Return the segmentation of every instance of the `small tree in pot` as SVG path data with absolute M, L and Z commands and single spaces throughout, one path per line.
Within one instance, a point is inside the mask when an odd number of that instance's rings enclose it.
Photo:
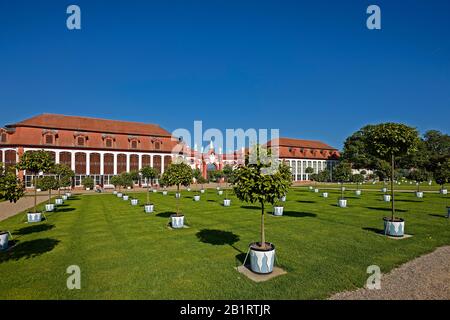
M 200 193 L 204 193 L 205 192 L 204 185 L 206 183 L 208 183 L 208 180 L 201 175 L 198 179 L 197 182 L 201 184 L 201 188 Z
M 125 172 L 124 172 L 120 174 L 120 179 L 121 185 L 123 188 L 130 189 L 133 187 L 134 183 L 133 179 L 133 175 L 129 173 Z M 129 199 L 129 196 L 127 195 L 123 195 L 122 198 L 125 201 Z
M 222 195 L 223 193 L 223 191 L 221 189 L 221 182 L 224 177 L 223 170 L 217 170 L 214 175 L 215 178 L 217 183 L 217 190 L 219 195 Z
M 74 173 L 67 165 L 63 164 L 55 164 L 52 168 L 50 172 L 56 176 L 57 182 L 58 197 L 56 200 L 56 204 L 58 205 L 62 204 L 63 200 L 61 197 L 61 188 L 63 188 L 70 187 L 72 183 L 72 178 L 74 177 Z
M 83 186 L 84 186 L 86 190 L 90 190 L 94 188 L 94 179 L 91 177 L 89 176 L 87 176 L 83 178 L 81 182 Z
M 340 197 L 338 201 L 338 206 L 341 207 L 346 207 L 347 205 L 347 201 L 344 196 L 345 187 L 343 185 L 344 182 L 348 182 L 350 180 L 351 174 L 351 164 L 346 161 L 341 161 L 339 164 L 334 167 L 333 172 L 333 178 L 341 184 L 341 193 Z
M 419 198 L 423 198 L 423 192 L 420 191 L 420 184 L 429 179 L 430 175 L 425 169 L 420 168 L 412 170 L 409 174 L 409 179 L 417 181 L 416 182 L 417 188 L 416 192 L 416 196 Z
M 395 216 L 394 180 L 395 168 L 395 158 L 398 157 L 411 154 L 415 152 L 419 143 L 419 137 L 416 129 L 399 123 L 384 123 L 372 127 L 368 132 L 367 141 L 371 142 L 366 144 L 367 150 L 370 154 L 380 157 L 386 161 L 390 161 L 391 185 L 391 218 L 384 217 L 385 234 L 392 236 L 404 236 L 404 220 Z
M 240 166 L 234 170 L 233 175 L 235 179 L 233 188 L 237 197 L 242 201 L 253 203 L 259 202 L 261 206 L 261 213 L 260 242 L 255 242 L 250 245 L 250 258 L 252 271 L 259 273 L 268 273 L 272 272 L 275 255 L 275 248 L 273 244 L 266 242 L 264 223 L 265 204 L 273 204 L 288 192 L 292 182 L 290 168 L 284 163 L 272 158 L 269 151 L 260 146 L 255 146 L 246 160 L 246 164 Z M 260 263 L 263 261 L 267 261 L 267 263 Z
M 225 187 L 225 197 L 223 201 L 223 205 L 226 206 L 230 206 L 231 204 L 231 199 L 228 198 L 228 184 L 234 182 L 233 177 L 234 177 L 233 172 L 233 167 L 230 165 L 225 165 L 222 171 L 223 172 Z
M 190 166 L 181 160 L 177 160 L 177 161 L 169 165 L 167 169 L 163 174 L 163 181 L 169 186 L 177 186 L 176 207 L 176 214 L 171 216 L 171 224 L 172 228 L 184 228 L 184 215 L 180 214 L 180 204 L 179 206 L 181 196 L 180 189 L 181 186 L 189 186 L 193 178 L 192 170 Z
M 193 178 L 195 180 L 196 190 L 194 197 L 194 201 L 198 201 L 200 200 L 200 196 L 198 188 L 198 185 L 202 178 L 203 178 L 201 172 L 198 168 L 196 168 L 192 170 Z
M 4 170 L 4 169 L 0 162 L 0 195 L 3 199 L 16 203 L 20 198 L 24 196 L 25 189 L 22 183 L 15 174 L 15 170 Z M 4 250 L 8 249 L 10 232 L 6 231 L 0 230 L 0 250 Z
M 311 167 L 307 167 L 304 172 L 307 174 L 308 174 L 308 178 L 310 179 L 312 174 L 314 173 L 314 169 Z M 314 188 L 310 185 L 309 188 L 311 190 Z
M 32 174 L 33 179 L 34 191 L 34 201 L 33 212 L 29 212 L 27 215 L 29 222 L 37 222 L 41 221 L 41 213 L 37 212 L 37 177 L 40 173 L 47 172 L 53 167 L 54 163 L 49 153 L 43 150 L 37 151 L 28 151 L 24 153 L 21 157 L 17 167 L 20 170 L 26 170 L 28 174 Z
M 364 180 L 364 176 L 361 174 L 353 174 L 351 178 L 352 182 L 356 183 L 357 185 L 357 191 L 356 189 L 355 193 L 357 196 L 361 195 L 360 185 Z
M 121 189 L 122 183 L 122 177 L 118 175 L 115 176 L 111 177 L 110 182 L 110 183 L 114 185 L 115 189 L 119 188 L 118 189 L 117 197 L 122 197 Z
M 154 207 L 153 203 L 151 203 L 149 198 L 150 188 L 153 189 L 153 180 L 157 178 L 159 175 L 158 171 L 156 169 L 149 166 L 148 166 L 141 168 L 140 172 L 143 178 L 147 180 L 146 204 L 144 207 L 146 213 L 150 213 L 153 212 Z
M 58 182 L 56 177 L 54 176 L 45 176 L 37 180 L 37 186 L 43 191 L 48 191 L 48 202 L 45 206 L 45 211 L 50 212 L 54 210 L 54 204 L 51 203 L 52 191 L 52 190 L 56 190 L 58 187 Z
M 450 159 L 447 159 L 444 163 L 440 164 L 434 169 L 433 176 L 436 182 L 436 183 L 440 185 L 440 193 L 446 195 L 448 192 L 446 188 L 445 189 L 445 184 L 450 182 Z

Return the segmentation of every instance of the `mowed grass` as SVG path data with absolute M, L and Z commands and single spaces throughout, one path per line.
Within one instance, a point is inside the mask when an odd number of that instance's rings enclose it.
M 400 216 L 406 219 L 406 233 L 415 235 L 405 240 L 392 240 L 378 234 L 383 225 L 382 217 L 389 214 L 389 204 L 381 201 L 381 192 L 368 191 L 357 197 L 347 191 L 348 208 L 338 208 L 336 204 L 339 194 L 338 190 L 331 190 L 328 200 L 302 186 L 292 189 L 288 195 L 283 218 L 266 215 L 266 238 L 276 245 L 278 264 L 286 270 L 287 274 L 262 283 L 254 283 L 236 271 L 235 267 L 243 262 L 249 243 L 259 240 L 260 208 L 254 205 L 242 203 L 232 196 L 232 207 L 221 206 L 221 197 L 213 189 L 206 192 L 199 203 L 192 200 L 193 192 L 183 191 L 182 206 L 189 228 L 174 230 L 167 228 L 168 218 L 175 208 L 174 192 L 164 197 L 161 193 L 150 195 L 155 204 L 156 213 L 144 214 L 145 193 L 132 194 L 140 199 L 140 205 L 135 207 L 111 194 L 76 195 L 56 212 L 48 215 L 48 220 L 38 224 L 25 224 L 22 213 L 0 223 L 1 229 L 11 230 L 16 245 L 8 251 L 0 253 L 0 299 L 317 299 L 328 298 L 332 293 L 364 286 L 367 277 L 366 268 L 371 265 L 379 265 L 383 273 L 405 262 L 430 251 L 439 246 L 450 244 L 450 222 L 445 217 L 446 200 L 442 195 L 426 193 L 424 199 L 416 199 L 413 193 L 398 193 L 396 203 Z M 68 290 L 66 284 L 69 275 L 65 272 L 69 265 L 78 265 L 81 270 L 81 290 Z

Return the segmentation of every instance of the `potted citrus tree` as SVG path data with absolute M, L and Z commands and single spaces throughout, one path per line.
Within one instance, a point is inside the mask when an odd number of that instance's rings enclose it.
M 187 186 L 191 183 L 193 176 L 191 167 L 187 164 L 178 159 L 178 161 L 171 163 L 163 174 L 163 179 L 168 186 L 177 186 L 176 207 L 176 214 L 171 215 L 171 228 L 184 228 L 184 215 L 180 211 L 180 196 L 181 198 L 180 187 L 183 186 Z
M 344 192 L 345 191 L 344 182 L 348 182 L 351 176 L 351 165 L 347 162 L 342 160 L 339 164 L 334 167 L 334 169 L 333 176 L 335 180 L 339 182 L 341 186 L 340 188 L 341 194 L 338 200 L 338 206 L 342 208 L 348 207 L 347 206 L 347 200 L 345 199 Z
M 214 175 L 215 178 L 217 183 L 217 191 L 218 195 L 222 195 L 223 194 L 223 190 L 221 190 L 221 182 L 224 177 L 223 170 L 217 170 Z
M 27 174 L 31 174 L 33 182 L 34 188 L 34 202 L 33 211 L 27 213 L 27 218 L 29 223 L 36 222 L 40 222 L 42 219 L 42 213 L 37 211 L 37 179 L 38 175 L 44 172 L 48 172 L 52 167 L 54 163 L 49 153 L 43 150 L 39 150 L 37 151 L 28 151 L 24 153 L 21 157 L 16 167 L 20 170 L 26 170 Z
M 290 168 L 285 164 L 269 157 L 270 152 L 260 146 L 256 146 L 247 158 L 245 165 L 241 165 L 234 170 L 233 175 L 235 179 L 233 188 L 237 198 L 244 202 L 255 203 L 259 203 L 261 208 L 260 241 L 250 244 L 250 262 L 251 270 L 256 273 L 266 274 L 272 272 L 275 258 L 275 247 L 271 242 L 266 242 L 264 218 L 266 204 L 273 204 L 279 200 L 283 195 L 287 194 L 292 182 Z
M 423 193 L 424 192 L 420 191 L 420 184 L 428 180 L 430 175 L 429 174 L 427 171 L 421 168 L 419 168 L 411 171 L 409 175 L 409 179 L 416 181 L 417 188 L 416 191 L 416 197 L 419 198 L 423 198 Z
M 24 196 L 25 189 L 22 183 L 15 174 L 15 170 L 4 170 L 0 163 L 0 197 L 12 203 L 16 203 L 20 198 Z M 10 232 L 5 230 L 0 230 L 0 250 L 4 250 L 8 249 Z
M 364 181 L 364 176 L 361 174 L 356 174 L 352 175 L 352 180 L 357 186 L 357 190 L 356 188 L 355 194 L 358 196 L 362 195 L 361 194 L 360 184 Z
M 57 177 L 48 175 L 41 178 L 37 180 L 37 186 L 43 191 L 48 191 L 48 202 L 45 206 L 45 211 L 50 212 L 54 211 L 55 207 L 53 203 L 51 203 L 52 194 L 52 190 L 53 190 L 57 189 L 58 185 L 58 183 L 56 178 Z
M 146 183 L 147 188 L 146 197 L 146 203 L 144 207 L 145 213 L 149 213 L 153 212 L 154 208 L 154 204 L 150 202 L 149 196 L 150 190 L 150 188 L 153 189 L 153 180 L 157 178 L 158 174 L 157 170 L 149 166 L 144 166 L 140 171 L 142 177 L 147 180 L 147 185 Z
M 200 200 L 200 196 L 198 188 L 199 180 L 203 179 L 202 178 L 202 175 L 200 170 L 197 168 L 196 168 L 192 170 L 193 177 L 195 184 L 195 193 L 193 199 L 194 201 L 198 201 Z
M 121 185 L 124 189 L 128 189 L 128 190 L 132 188 L 134 184 L 133 178 L 132 174 L 125 172 L 124 172 L 120 174 L 120 179 Z M 122 198 L 124 201 L 128 201 L 129 200 L 129 196 L 125 194 L 123 194 Z
M 231 199 L 228 198 L 228 185 L 229 183 L 233 183 L 233 169 L 231 165 L 225 165 L 223 169 L 223 173 L 225 186 L 225 196 L 223 200 L 223 206 L 225 206 L 227 207 L 231 205 Z
M 366 146 L 368 153 L 381 158 L 390 163 L 390 172 L 391 176 L 390 180 L 391 184 L 391 217 L 383 217 L 385 235 L 400 237 L 404 235 L 404 219 L 395 216 L 395 193 L 394 188 L 395 158 L 411 154 L 415 152 L 419 143 L 419 137 L 416 129 L 400 123 L 383 123 L 372 127 L 371 127 L 367 134 L 367 142 Z
M 450 159 L 447 159 L 444 163 L 437 166 L 436 167 L 433 173 L 433 176 L 437 184 L 440 185 L 440 193 L 444 195 L 448 195 L 448 191 L 445 187 L 445 184 L 450 182 Z
M 114 185 L 115 189 L 118 189 L 118 192 L 116 194 L 117 197 L 121 198 L 123 195 L 121 191 L 122 181 L 121 182 L 122 178 L 120 175 L 118 175 L 111 177 L 110 182 L 110 183 Z
M 201 184 L 200 194 L 201 192 L 202 194 L 205 192 L 204 185 L 206 183 L 208 183 L 208 180 L 201 175 L 200 176 L 197 181 L 198 181 L 199 184 Z
M 314 172 L 314 169 L 311 167 L 307 167 L 304 172 L 307 174 L 308 174 L 308 179 L 310 179 L 310 174 L 311 176 Z M 313 186 L 311 184 L 309 187 L 309 190 L 313 190 Z
M 94 188 L 94 179 L 92 178 L 93 177 L 87 176 L 83 178 L 81 182 L 85 189 L 88 191 Z
M 72 180 L 73 176 L 74 178 L 74 173 L 67 165 L 63 164 L 54 164 L 54 165 L 51 170 L 51 173 L 55 174 L 57 181 L 57 186 L 58 196 L 55 200 L 55 204 L 58 205 L 62 205 L 64 200 L 64 198 L 68 198 L 65 195 L 61 196 L 61 189 L 64 188 L 71 186 Z

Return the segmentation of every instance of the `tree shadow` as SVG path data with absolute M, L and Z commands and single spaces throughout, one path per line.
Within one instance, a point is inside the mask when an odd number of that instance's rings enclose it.
M 74 208 L 62 208 L 64 209 L 60 209 L 54 210 L 57 212 L 69 212 L 77 210 Z
M 155 215 L 155 216 L 163 218 L 168 218 L 172 215 L 176 214 L 176 212 L 165 211 L 167 212 L 163 212 L 156 214 Z
M 60 241 L 55 239 L 47 238 L 39 239 L 21 242 L 19 242 L 14 246 L 9 249 L 5 254 L 0 255 L 0 263 L 12 260 L 16 261 L 22 259 L 28 259 L 33 258 L 50 251 L 53 250 Z
M 241 208 L 255 210 L 260 210 L 261 208 L 257 206 L 246 205 L 242 205 Z
M 37 232 L 41 232 L 50 230 L 54 228 L 55 226 L 52 224 L 41 224 L 37 225 L 33 225 L 21 228 L 13 233 L 15 235 L 25 235 Z
M 366 207 L 366 208 L 371 210 L 386 211 L 390 211 L 393 210 L 389 207 L 390 208 L 385 207 L 387 208 L 373 207 Z M 397 209 L 396 207 L 395 211 L 398 212 L 407 212 L 407 210 L 401 209 Z
M 231 246 L 240 240 L 239 236 L 231 232 L 227 231 L 220 230 L 214 229 L 203 229 L 198 232 L 197 233 L 196 235 L 200 242 L 207 243 L 214 245 L 225 245 L 227 244 Z
M 284 210 L 283 215 L 293 217 L 299 217 L 297 218 L 304 217 L 317 217 L 317 214 L 305 212 L 287 211 L 285 211 Z
M 217 201 L 213 200 L 209 199 L 211 200 L 207 200 L 207 202 L 215 202 Z
M 297 200 L 297 202 L 302 203 L 315 203 L 318 201 L 306 200 Z
M 441 218 L 445 218 L 448 219 L 446 214 L 441 215 L 437 214 L 429 214 L 429 216 L 437 217 Z
M 419 200 L 403 199 L 395 199 L 395 202 L 406 202 L 419 203 L 423 202 L 423 200 Z
M 238 262 L 238 264 L 243 264 L 247 254 L 243 252 L 240 253 L 235 256 L 235 257 Z M 250 264 L 249 263 L 249 260 L 247 258 L 246 265 Z
M 361 229 L 368 231 L 373 232 L 377 234 L 384 234 L 384 230 L 382 229 L 370 227 L 364 227 Z

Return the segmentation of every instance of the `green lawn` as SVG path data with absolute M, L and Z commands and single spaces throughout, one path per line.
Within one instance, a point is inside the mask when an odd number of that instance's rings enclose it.
M 376 190 L 380 190 L 384 186 L 390 189 L 390 184 L 388 181 L 385 185 L 382 183 L 378 182 L 374 184 L 371 182 L 367 182 L 359 185 L 360 189 Z M 420 191 L 424 191 L 439 192 L 442 187 L 433 182 L 430 186 L 427 181 L 420 184 Z M 411 184 L 402 182 L 400 185 L 396 184 L 395 186 L 395 190 L 403 190 L 412 192 L 417 190 L 417 187 L 415 183 Z M 341 185 L 337 183 L 316 183 L 312 182 L 308 185 L 316 186 L 319 188 L 340 188 Z M 350 190 L 355 190 L 357 186 L 356 183 L 344 183 L 343 185 Z
M 170 213 L 174 210 L 175 202 L 174 195 L 151 194 L 156 206 L 156 213 L 144 214 L 142 205 L 146 194 L 137 194 L 141 203 L 137 208 L 111 194 L 74 196 L 58 212 L 48 215 L 48 221 L 32 225 L 22 222 L 23 213 L 0 223 L 0 229 L 11 230 L 17 245 L 7 252 L 0 253 L 0 299 L 251 299 L 322 299 L 335 292 L 363 286 L 367 277 L 366 268 L 370 265 L 379 265 L 383 272 L 443 245 L 450 245 L 450 222 L 445 217 L 445 198 L 438 194 L 425 194 L 425 199 L 416 199 L 412 193 L 397 194 L 399 216 L 406 218 L 406 233 L 415 235 L 410 239 L 394 240 L 376 234 L 382 227 L 382 217 L 389 214 L 389 203 L 381 202 L 381 192 L 364 192 L 360 199 L 347 192 L 348 208 L 336 207 L 338 191 L 332 190 L 327 200 L 303 187 L 293 189 L 288 195 L 283 218 L 266 215 L 266 238 L 276 244 L 278 263 L 289 273 L 263 283 L 254 283 L 233 269 L 243 260 L 249 243 L 259 238 L 260 209 L 250 204 L 241 204 L 232 196 L 232 207 L 222 207 L 214 190 L 209 190 L 198 203 L 192 201 L 192 192 L 183 192 L 182 206 L 190 227 L 182 230 L 171 230 L 166 227 Z M 66 267 L 77 264 L 81 269 L 81 290 L 68 290 L 66 286 Z

